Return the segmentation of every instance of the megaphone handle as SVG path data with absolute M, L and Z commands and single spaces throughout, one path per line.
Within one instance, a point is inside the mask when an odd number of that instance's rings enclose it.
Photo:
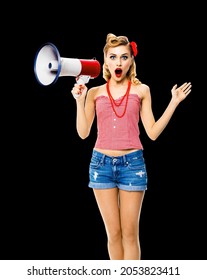
M 78 84 L 85 84 L 89 82 L 90 78 L 90 76 L 85 75 L 81 75 L 77 77 L 76 80 Z
M 81 75 L 77 77 L 76 80 L 77 84 L 85 84 L 89 82 L 90 78 L 90 76 L 85 75 Z M 73 94 L 73 95 L 76 100 L 79 96 L 80 98 L 80 94 Z

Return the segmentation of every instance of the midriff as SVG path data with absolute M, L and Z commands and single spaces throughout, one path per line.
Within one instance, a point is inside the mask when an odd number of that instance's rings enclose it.
M 103 149 L 95 148 L 93 149 L 99 152 L 108 156 L 116 157 L 118 156 L 122 156 L 138 150 L 139 149 L 133 149 L 117 150 L 113 150 Z

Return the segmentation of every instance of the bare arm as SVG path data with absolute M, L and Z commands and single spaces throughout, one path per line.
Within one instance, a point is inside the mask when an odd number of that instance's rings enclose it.
M 93 93 L 93 89 L 90 89 L 87 94 L 87 88 L 85 85 L 75 84 L 71 92 L 73 92 L 72 93 L 76 100 L 76 110 L 77 108 L 76 117 L 76 128 L 79 136 L 83 139 L 87 138 L 90 132 L 91 128 L 95 115 L 95 109 L 93 96 L 92 91 Z
M 172 97 L 167 107 L 161 117 L 160 117 L 156 122 L 152 111 L 151 104 L 151 97 L 149 88 L 146 86 L 144 89 L 143 97 L 142 101 L 142 105 L 140 113 L 143 125 L 149 138 L 153 140 L 156 140 L 165 128 L 169 122 L 175 110 L 181 101 L 183 101 L 188 95 L 191 91 L 191 83 L 185 83 L 178 87 L 176 86 L 178 85 L 174 85 L 171 91 L 172 95 Z

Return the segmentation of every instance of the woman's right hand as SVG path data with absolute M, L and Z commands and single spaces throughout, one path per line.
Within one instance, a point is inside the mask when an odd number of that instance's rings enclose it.
M 72 93 L 74 98 L 80 100 L 85 99 L 86 94 L 88 89 L 85 84 L 80 84 L 76 83 L 72 89 L 71 92 Z

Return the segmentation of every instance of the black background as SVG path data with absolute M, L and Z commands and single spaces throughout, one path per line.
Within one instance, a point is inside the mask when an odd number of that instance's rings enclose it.
M 88 59 L 95 57 L 103 65 L 103 48 L 107 34 L 126 35 L 130 41 L 137 41 L 139 53 L 136 58 L 137 68 L 137 77 L 151 89 L 153 111 L 156 119 L 163 113 L 171 97 L 171 89 L 173 85 L 191 81 L 193 86 L 192 92 L 184 102 L 180 104 L 166 129 L 155 142 L 149 141 L 140 123 L 141 135 L 148 172 L 149 183 L 143 205 L 140 224 L 140 237 L 143 259 L 206 259 L 206 239 L 205 218 L 206 214 L 204 168 L 202 157 L 205 151 L 203 137 L 204 124 L 203 97 L 202 87 L 205 81 L 201 76 L 201 67 L 204 63 L 203 40 L 204 36 L 201 7 L 197 8 L 189 6 L 182 9 L 174 4 L 162 7 L 162 13 L 159 6 L 141 7 L 136 8 L 130 3 L 120 4 L 102 3 L 93 6 L 77 3 L 67 7 L 59 2 L 54 5 L 50 3 L 43 8 L 41 4 L 30 4 L 16 9 L 27 11 L 11 19 L 12 27 L 2 45 L 7 50 L 2 52 L 3 68 L 4 72 L 2 82 L 2 173 L 1 196 L 1 242 L 0 259 L 75 259 L 79 260 L 108 259 L 105 230 L 92 192 L 88 187 L 88 166 L 96 135 L 96 124 L 92 128 L 92 132 L 86 140 L 82 140 L 78 137 L 75 126 L 76 110 L 75 101 L 71 95 L 71 90 L 75 81 L 75 77 L 60 77 L 54 85 L 44 87 L 37 83 L 34 73 L 34 60 L 37 50 L 47 42 L 54 43 L 62 57 Z M 88 88 L 104 83 L 101 72 L 99 77 L 89 80 Z

